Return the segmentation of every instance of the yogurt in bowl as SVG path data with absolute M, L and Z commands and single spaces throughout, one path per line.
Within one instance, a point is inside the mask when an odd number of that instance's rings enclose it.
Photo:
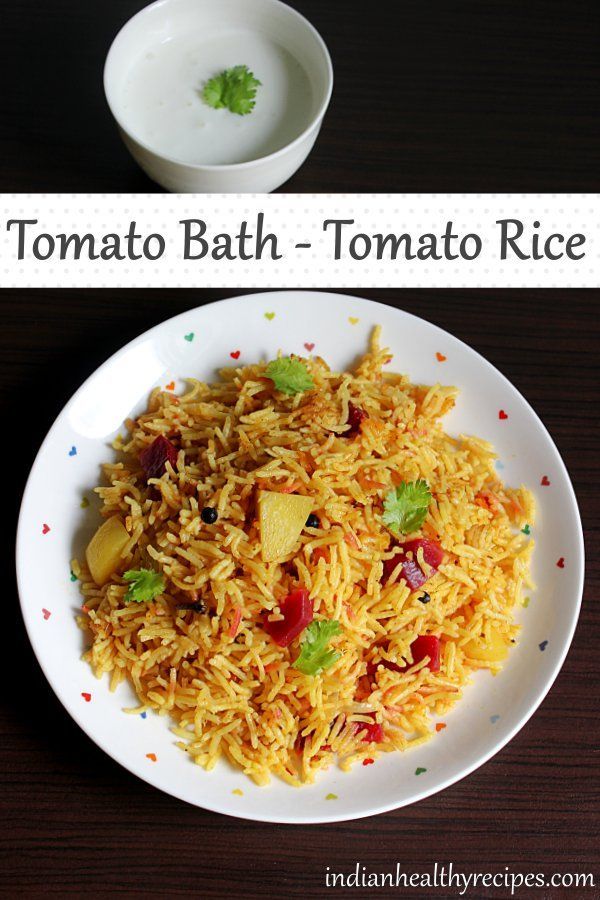
M 290 177 L 305 160 L 317 136 L 332 90 L 332 68 L 327 48 L 313 27 L 299 14 L 278 0 L 159 0 L 133 17 L 118 34 L 107 56 L 104 81 L 107 100 L 129 151 L 152 179 L 172 191 L 259 192 L 273 190 Z M 202 97 L 205 83 L 226 70 L 244 64 L 259 81 L 253 111 L 243 116 L 224 108 L 215 109 Z

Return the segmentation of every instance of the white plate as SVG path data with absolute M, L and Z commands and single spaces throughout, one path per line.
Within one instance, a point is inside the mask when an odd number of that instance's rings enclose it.
M 396 808 L 422 799 L 466 776 L 503 747 L 531 716 L 551 686 L 566 656 L 577 620 L 583 586 L 584 550 L 578 509 L 567 471 L 548 433 L 527 402 L 496 369 L 466 345 L 435 326 L 406 313 L 364 299 L 329 293 L 284 291 L 239 297 L 186 312 L 148 331 L 118 352 L 90 377 L 61 412 L 38 453 L 23 498 L 17 540 L 17 573 L 24 619 L 35 652 L 49 682 L 68 712 L 94 741 L 123 766 L 156 787 L 198 806 L 235 816 L 273 822 L 314 823 L 357 818 Z M 373 324 L 383 325 L 383 342 L 396 354 L 391 368 L 408 373 L 414 382 L 456 384 L 461 390 L 459 402 L 445 422 L 448 432 L 472 432 L 492 441 L 500 455 L 503 479 L 514 486 L 523 483 L 534 489 L 539 510 L 535 527 L 534 576 L 538 586 L 528 607 L 516 610 L 523 627 L 521 640 L 511 652 L 504 671 L 495 678 L 483 671 L 445 719 L 446 727 L 427 744 L 402 754 L 384 754 L 373 766 L 357 766 L 347 775 L 332 767 L 314 785 L 296 789 L 276 781 L 261 789 L 224 763 L 209 773 L 194 764 L 175 746 L 168 720 L 148 712 L 146 718 L 122 714 L 121 709 L 135 702 L 128 685 L 111 694 L 106 680 L 97 681 L 80 657 L 84 639 L 74 620 L 80 600 L 77 582 L 71 582 L 69 564 L 98 525 L 95 503 L 84 509 L 80 504 L 99 480 L 99 463 L 112 457 L 109 444 L 127 416 L 143 410 L 151 387 L 187 376 L 214 379 L 216 369 L 231 362 L 230 354 L 240 351 L 239 364 L 273 357 L 277 351 L 319 354 L 335 367 L 348 367 L 365 348 Z

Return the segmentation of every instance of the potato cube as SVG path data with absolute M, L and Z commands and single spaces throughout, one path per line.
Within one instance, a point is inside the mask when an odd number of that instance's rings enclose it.
M 93 579 L 99 587 L 105 584 L 118 567 L 121 561 L 121 553 L 131 538 L 121 519 L 115 515 L 105 521 L 96 532 L 89 543 L 86 552 L 87 564 Z
M 262 558 L 264 562 L 272 562 L 283 558 L 292 550 L 305 526 L 306 520 L 313 508 L 313 502 L 311 498 L 294 494 L 290 494 L 261 490 L 258 495 L 259 524 L 262 549 Z
M 508 654 L 508 647 L 503 636 L 496 630 L 492 628 L 489 632 L 489 641 L 485 642 L 483 638 L 477 640 L 473 639 L 464 645 L 465 653 L 471 658 L 479 661 L 496 663 L 505 659 Z

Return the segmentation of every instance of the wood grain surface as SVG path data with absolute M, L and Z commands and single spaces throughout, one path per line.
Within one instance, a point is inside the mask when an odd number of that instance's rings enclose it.
M 582 616 L 564 668 L 538 712 L 505 749 L 465 780 L 418 804 L 371 819 L 340 824 L 304 827 L 267 825 L 232 819 L 186 805 L 137 780 L 100 751 L 70 719 L 45 681 L 26 638 L 19 613 L 11 558 L 6 558 L 3 602 L 9 629 L 4 641 L 3 688 L 0 692 L 0 893 L 4 896 L 102 896 L 117 893 L 133 897 L 320 897 L 332 893 L 325 888 L 326 867 L 350 873 L 357 862 L 375 871 L 390 871 L 398 861 L 410 872 L 449 862 L 462 871 L 521 872 L 593 872 L 599 885 L 598 844 L 599 746 L 598 701 L 600 635 L 598 601 L 600 582 L 598 481 L 600 477 L 598 410 L 599 291 L 356 291 L 423 316 L 463 339 L 500 368 L 533 405 L 550 430 L 571 472 L 585 525 L 587 548 L 587 580 Z M 123 343 L 170 315 L 238 291 L 6 291 L 0 291 L 0 363 L 10 515 L 16 517 L 22 488 L 38 446 L 56 414 L 83 379 Z M 597 891 L 532 891 L 515 896 L 598 896 Z M 458 896 L 457 892 L 406 890 L 414 897 Z M 509 892 L 479 889 L 469 897 L 507 897 Z M 378 890 L 374 896 L 398 896 L 398 891 Z M 347 895 L 366 896 L 366 892 L 347 890 Z
M 595 0 L 409 0 L 368 3 L 352 0 L 289 0 L 318 27 L 330 49 L 335 75 L 333 99 L 313 154 L 282 190 L 303 192 L 404 191 L 503 192 L 599 191 L 600 181 L 600 89 L 599 70 L 600 4 Z M 117 192 L 158 190 L 131 160 L 116 131 L 103 96 L 102 69 L 108 46 L 121 25 L 144 5 L 146 0 L 0 0 L 0 191 Z

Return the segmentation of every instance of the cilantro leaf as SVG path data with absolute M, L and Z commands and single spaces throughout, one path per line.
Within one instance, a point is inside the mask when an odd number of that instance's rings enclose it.
M 417 531 L 425 520 L 431 499 L 431 493 L 427 482 L 422 479 L 412 482 L 402 482 L 399 486 L 387 493 L 384 499 L 384 510 L 382 518 L 385 525 L 395 534 L 407 534 Z
M 127 602 L 147 602 L 152 600 L 164 592 L 165 588 L 165 580 L 163 576 L 153 570 L 141 568 L 137 570 L 129 570 L 124 573 L 123 577 L 125 581 L 131 583 L 123 599 Z
M 226 108 L 237 115 L 245 115 L 251 112 L 255 105 L 256 88 L 262 84 L 245 65 L 239 65 L 223 71 L 205 83 L 202 93 L 202 97 L 207 104 L 215 109 Z
M 327 647 L 330 639 L 341 632 L 340 623 L 336 620 L 319 620 L 311 622 L 304 632 L 304 639 L 301 644 L 301 651 L 293 666 L 305 674 L 314 676 L 327 669 L 331 666 L 341 657 L 342 653 Z
M 276 389 L 286 394 L 291 395 L 314 388 L 314 383 L 312 377 L 303 363 L 299 360 L 288 357 L 281 357 L 270 362 L 266 369 L 266 377 L 272 380 Z

